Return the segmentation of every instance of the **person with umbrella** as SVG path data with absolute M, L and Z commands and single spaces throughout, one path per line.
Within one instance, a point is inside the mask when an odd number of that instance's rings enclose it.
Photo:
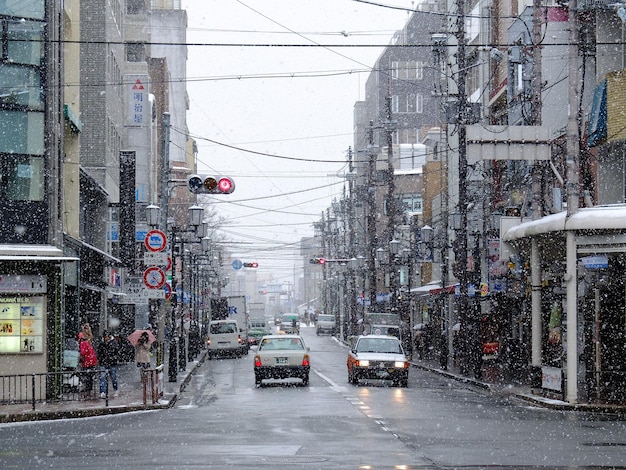
M 147 330 L 140 333 L 140 334 L 135 345 L 135 359 L 138 368 L 142 369 L 142 371 L 151 367 L 150 358 L 151 342 L 150 334 Z M 129 341 L 131 338 L 129 336 Z
M 105 399 L 108 382 L 108 376 L 110 376 L 114 391 L 113 396 L 118 397 L 118 378 L 117 369 L 119 352 L 120 348 L 117 340 L 112 337 L 108 331 L 103 331 L 103 339 L 98 346 L 97 353 L 100 364 L 102 367 L 100 385 L 100 397 Z

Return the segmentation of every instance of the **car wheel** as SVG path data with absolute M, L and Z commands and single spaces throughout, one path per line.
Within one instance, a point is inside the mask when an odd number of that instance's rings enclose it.
M 302 378 L 302 385 L 304 386 L 308 386 L 309 382 L 309 376 L 308 374 Z
M 255 385 L 260 386 L 258 387 L 262 386 L 262 379 L 259 374 L 255 374 Z
M 408 386 L 408 379 L 404 379 L 400 382 L 400 386 L 404 388 L 407 388 Z

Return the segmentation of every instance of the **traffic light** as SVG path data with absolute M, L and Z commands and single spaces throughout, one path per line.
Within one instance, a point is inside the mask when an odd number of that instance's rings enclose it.
M 311 260 L 310 258 L 310 263 L 313 264 L 324 264 L 326 263 L 326 259 L 324 258 L 312 258 Z
M 250 268 L 258 268 L 258 263 L 256 262 L 244 262 L 243 265 L 243 267 Z
M 234 192 L 235 186 L 233 178 L 222 176 L 198 175 L 194 174 L 189 176 L 187 180 L 187 186 L 190 192 L 197 194 L 230 194 Z

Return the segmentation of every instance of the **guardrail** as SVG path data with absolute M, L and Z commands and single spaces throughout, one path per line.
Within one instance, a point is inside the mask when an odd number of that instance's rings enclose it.
M 70 371 L 7 375 L 0 375 L 0 405 L 31 403 L 34 411 L 37 403 L 95 399 L 98 395 L 99 386 L 100 370 L 95 370 Z

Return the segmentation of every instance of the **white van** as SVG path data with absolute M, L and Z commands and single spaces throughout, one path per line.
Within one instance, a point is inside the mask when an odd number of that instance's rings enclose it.
M 242 333 L 236 320 L 230 319 L 218 320 L 210 321 L 209 326 L 209 331 L 207 339 L 208 359 L 220 355 L 233 355 L 240 357 L 248 352 L 248 346 L 246 343 L 246 339 Z

